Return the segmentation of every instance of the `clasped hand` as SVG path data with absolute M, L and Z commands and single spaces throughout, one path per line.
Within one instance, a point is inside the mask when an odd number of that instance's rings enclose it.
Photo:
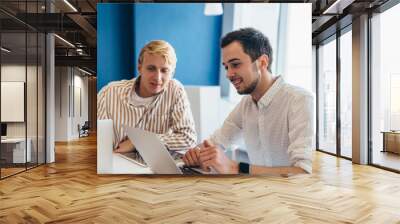
M 221 174 L 238 174 L 238 166 L 237 162 L 229 159 L 225 154 L 222 149 L 206 140 L 205 140 L 202 145 L 196 147 L 188 150 L 182 158 L 184 163 L 189 166 L 199 166 L 205 171 L 210 171 L 210 168 L 212 168 L 217 172 Z

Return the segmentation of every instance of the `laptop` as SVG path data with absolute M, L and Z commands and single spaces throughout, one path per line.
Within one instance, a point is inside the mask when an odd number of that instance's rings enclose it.
M 143 167 L 147 167 L 147 165 L 146 163 L 137 150 L 135 150 L 131 152 L 119 152 L 118 154 L 122 157 L 128 160 L 133 162 L 138 165 Z
M 215 171 L 206 172 L 199 168 L 185 167 L 182 162 L 177 161 L 177 158 L 173 158 L 168 150 L 158 137 L 156 134 L 137 128 L 126 127 L 125 126 L 128 138 L 132 141 L 138 151 L 145 162 L 155 174 L 215 174 Z

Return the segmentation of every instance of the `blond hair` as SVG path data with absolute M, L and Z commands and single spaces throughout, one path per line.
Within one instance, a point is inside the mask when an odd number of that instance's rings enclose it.
M 145 51 L 146 52 L 150 54 L 157 54 L 163 56 L 168 64 L 172 66 L 172 72 L 174 72 L 176 65 L 177 60 L 174 48 L 167 42 L 162 40 L 153 40 L 145 45 L 141 50 L 139 56 L 138 63 L 141 64 L 143 63 L 144 55 Z

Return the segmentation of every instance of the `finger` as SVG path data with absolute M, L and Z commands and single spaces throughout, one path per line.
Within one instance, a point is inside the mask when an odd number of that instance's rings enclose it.
M 194 162 L 191 156 L 191 152 L 189 150 L 185 155 L 187 162 L 188 162 L 187 165 L 192 166 Z
M 216 153 L 216 148 L 214 147 L 210 147 L 208 148 L 207 148 L 203 150 L 201 150 L 199 154 L 201 155 L 199 156 L 203 156 Z
M 192 165 L 195 166 L 199 164 L 199 158 L 196 151 L 199 151 L 197 150 L 192 150 L 189 152 L 192 162 L 191 166 Z
M 196 157 L 199 159 L 200 157 L 200 150 L 195 150 Z
M 197 150 L 192 150 L 191 152 L 190 150 L 190 155 L 192 159 L 193 163 L 193 166 L 195 166 L 199 164 L 199 157 L 197 155 L 196 151 L 199 151 Z
M 124 146 L 120 144 L 117 146 L 118 147 L 114 149 L 115 152 L 120 153 L 124 151 L 122 146 Z
M 182 157 L 182 161 L 183 161 L 185 165 L 188 165 L 188 160 L 186 158 L 186 154 Z
M 187 155 L 182 158 L 182 159 L 186 166 L 193 166 L 193 162 L 191 161 L 190 160 L 188 155 Z
M 210 167 L 204 166 L 202 166 L 201 169 L 206 172 L 210 172 L 211 171 Z
M 213 163 L 212 160 L 208 160 L 207 162 L 202 163 L 202 166 L 201 167 L 203 170 L 208 172 L 212 170 L 209 168 L 213 167 Z
M 212 154 L 201 155 L 199 159 L 201 163 L 202 162 L 203 163 L 209 160 L 215 159 L 216 157 L 216 153 L 210 153 Z
M 204 140 L 203 143 L 204 146 L 207 147 L 213 146 L 213 144 L 208 140 Z
M 200 164 L 200 160 L 199 157 L 200 159 L 200 154 L 199 150 L 194 150 L 191 152 L 191 156 L 194 163 L 194 164 L 192 165 L 197 166 Z

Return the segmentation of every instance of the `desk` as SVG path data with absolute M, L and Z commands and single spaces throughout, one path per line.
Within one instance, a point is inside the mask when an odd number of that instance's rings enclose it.
M 7 163 L 21 163 L 30 162 L 31 160 L 31 143 L 32 143 L 30 138 L 27 138 L 27 143 L 26 152 L 25 149 L 25 138 L 7 138 L 5 139 L 1 139 L 2 150 L 1 155 L 2 153 L 2 158 L 6 160 Z M 27 161 L 24 160 L 27 158 Z
M 113 131 L 112 120 L 109 119 L 105 120 L 98 120 L 97 137 L 97 173 L 100 174 L 151 174 L 153 173 L 150 168 L 140 166 L 116 153 L 113 152 L 113 147 L 112 143 L 113 137 Z
M 383 133 L 383 152 L 390 152 L 400 154 L 400 131 L 388 131 L 384 132 L 380 132 Z

